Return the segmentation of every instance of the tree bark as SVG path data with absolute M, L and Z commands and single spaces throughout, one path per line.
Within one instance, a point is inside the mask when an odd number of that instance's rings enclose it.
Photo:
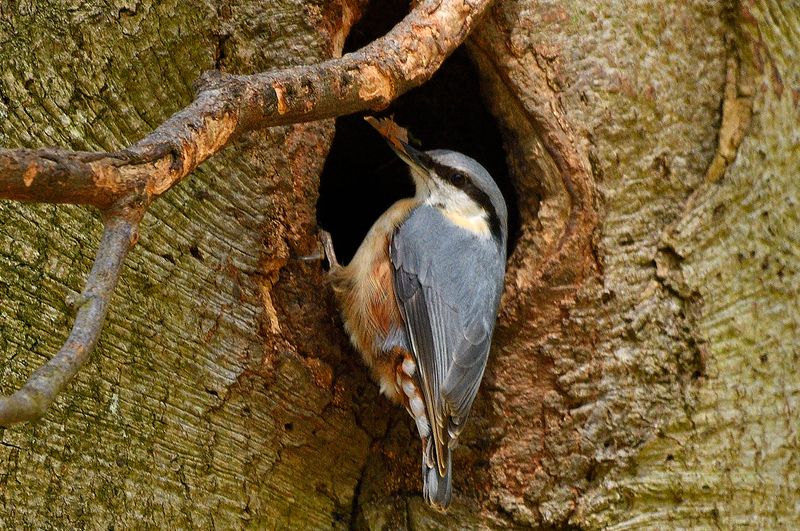
M 502 130 L 523 228 L 512 256 L 490 365 L 454 463 L 456 500 L 447 516 L 429 510 L 420 498 L 419 449 L 411 420 L 381 397 L 344 335 L 319 262 L 301 259 L 317 252 L 315 209 L 320 172 L 335 130 L 330 120 L 249 133 L 155 203 L 141 223 L 139 243 L 130 253 L 97 351 L 43 420 L 0 431 L 0 522 L 5 527 L 129 527 L 488 528 L 574 525 L 583 529 L 800 525 L 797 498 L 800 217 L 798 207 L 800 73 L 792 59 L 800 50 L 800 6 L 782 0 L 594 2 L 504 0 L 491 7 L 468 42 L 488 105 Z M 54 0 L 0 8 L 0 146 L 113 151 L 134 142 L 192 100 L 191 81 L 210 68 L 245 74 L 336 57 L 364 5 L 354 0 L 325 3 L 290 1 L 191 4 L 138 1 L 72 3 Z M 64 299 L 80 290 L 100 235 L 100 222 L 83 208 L 2 202 L 0 214 L 0 392 L 11 392 L 62 343 L 72 316 Z
M 110 526 L 195 527 L 279 526 L 322 527 L 347 525 L 356 481 L 372 438 L 358 423 L 352 398 L 368 381 L 356 361 L 343 355 L 345 343 L 335 319 L 335 308 L 324 298 L 309 296 L 325 288 L 320 264 L 297 259 L 316 252 L 314 209 L 319 172 L 334 131 L 332 120 L 251 133 L 154 204 L 140 227 L 141 239 L 128 258 L 97 352 L 42 421 L 2 431 L 2 526 L 106 527 Z M 229 4 L 170 2 L 88 2 L 78 6 L 65 2 L 4 5 L 1 20 L 2 102 L 0 144 L 8 148 L 53 145 L 74 149 L 114 151 L 135 142 L 193 99 L 192 83 L 203 71 L 217 67 L 241 74 L 317 62 L 338 54 L 349 27 L 362 7 L 357 2 L 316 5 L 290 1 Z M 64 299 L 80 290 L 100 235 L 98 220 L 81 208 L 3 203 L 0 233 L 2 392 L 12 392 L 63 340 L 72 317 Z

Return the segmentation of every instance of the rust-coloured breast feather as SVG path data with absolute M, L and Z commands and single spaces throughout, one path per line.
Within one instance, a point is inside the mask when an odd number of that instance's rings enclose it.
M 397 202 L 384 213 L 372 227 L 349 264 L 332 273 L 332 282 L 342 313 L 345 327 L 356 349 L 361 352 L 366 362 L 372 368 L 386 395 L 397 399 L 396 379 L 395 375 L 398 356 L 402 362 L 404 353 L 383 350 L 385 340 L 395 330 L 401 330 L 405 327 L 396 301 L 393 278 L 393 268 L 389 255 L 389 247 L 392 235 L 395 230 L 418 204 L 416 199 L 404 199 Z

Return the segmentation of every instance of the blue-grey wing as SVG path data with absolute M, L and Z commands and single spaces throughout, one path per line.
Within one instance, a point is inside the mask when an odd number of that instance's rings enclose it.
M 395 271 L 395 291 L 410 341 L 420 372 L 419 377 L 437 448 L 437 454 L 441 455 L 441 446 L 452 447 L 466 420 L 477 392 L 486 364 L 503 282 L 505 263 L 505 244 L 477 236 L 452 224 L 435 207 L 423 206 L 414 210 L 407 220 L 397 229 L 391 241 L 390 254 Z

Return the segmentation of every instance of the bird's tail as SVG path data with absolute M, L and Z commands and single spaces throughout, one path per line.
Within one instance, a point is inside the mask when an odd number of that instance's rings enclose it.
M 439 474 L 437 456 L 432 444 L 428 444 L 423 446 L 422 461 L 423 489 L 423 495 L 426 502 L 433 507 L 439 510 L 446 510 L 450 503 L 452 495 L 452 454 L 450 448 L 444 447 L 443 458 L 446 462 L 444 477 Z

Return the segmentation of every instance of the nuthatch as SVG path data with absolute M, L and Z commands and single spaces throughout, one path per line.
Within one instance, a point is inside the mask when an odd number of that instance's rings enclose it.
M 414 419 L 422 444 L 423 495 L 428 504 L 445 510 L 451 501 L 451 453 L 466 422 L 485 369 L 505 275 L 507 211 L 503 196 L 487 170 L 470 157 L 448 150 L 419 151 L 407 143 L 403 130 L 390 121 L 369 120 L 387 139 L 394 150 L 408 165 L 417 191 L 414 197 L 397 201 L 374 223 L 350 263 L 344 267 L 337 265 L 328 234 L 323 239 L 331 266 L 331 278 L 345 326 L 355 347 L 360 351 L 385 395 L 405 407 Z

